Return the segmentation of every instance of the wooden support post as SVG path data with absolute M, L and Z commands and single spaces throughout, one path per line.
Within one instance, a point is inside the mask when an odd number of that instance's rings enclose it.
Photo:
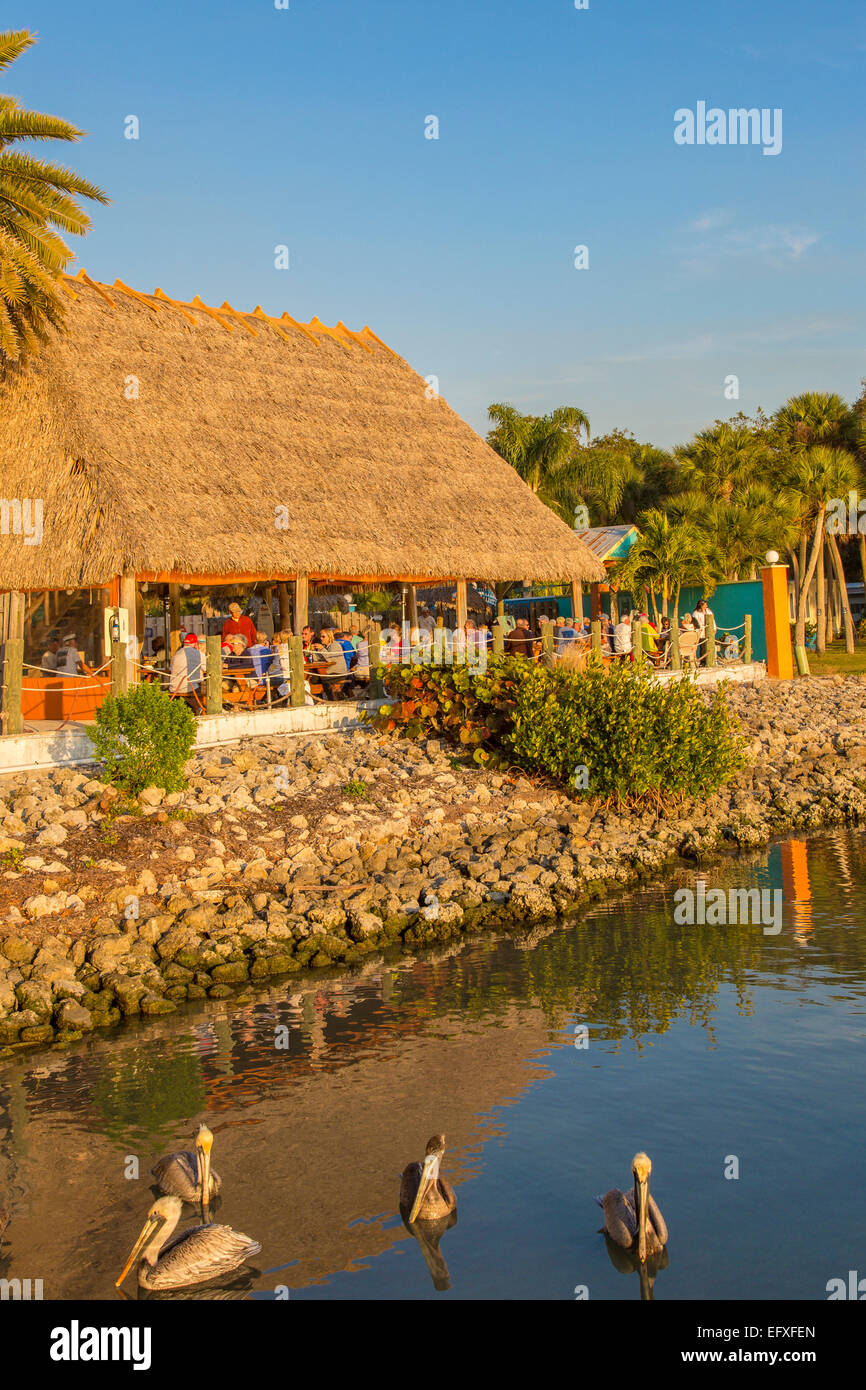
M 298 574 L 295 580 L 295 597 L 293 622 L 295 636 L 301 636 L 304 627 L 308 625 L 309 595 L 309 582 L 307 574 Z
M 126 609 L 128 614 L 127 678 L 127 687 L 136 683 L 138 678 L 137 664 L 140 650 L 137 629 L 138 608 L 137 601 L 137 587 L 134 575 L 127 575 L 120 578 L 120 606 Z
M 750 664 L 752 660 L 752 618 L 751 614 L 746 614 L 744 622 L 744 637 L 743 660 L 745 664 Z
M 221 647 L 222 643 L 220 634 L 206 635 L 206 714 L 221 714 L 223 709 L 222 694 L 222 658 Z
M 679 671 L 682 669 L 679 640 L 680 636 L 679 623 L 678 618 L 675 616 L 671 623 L 670 638 L 671 671 Z
M 619 607 L 619 599 L 618 590 L 611 586 L 609 590 L 610 608 L 610 615 L 612 623 L 616 626 L 620 620 Z
M 574 622 L 582 622 L 583 618 L 583 593 L 582 582 L 579 580 L 574 580 L 571 584 L 572 617 Z
M 505 596 L 498 596 L 496 600 L 497 616 L 500 617 L 504 616 L 506 612 L 505 603 Z
M 601 627 L 601 621 L 597 619 L 591 623 L 591 651 L 600 655 L 602 650 Z
M 498 619 L 494 622 L 492 630 L 493 640 L 492 647 L 493 655 L 501 657 L 504 653 L 504 628 Z
M 179 584 L 169 584 L 169 593 L 170 636 L 167 648 L 169 656 L 173 656 L 181 645 L 180 629 L 181 625 L 181 601 Z
M 457 594 L 456 607 L 456 627 L 462 631 L 467 620 L 468 616 L 467 581 L 464 578 L 456 580 L 456 590 Z
M 278 586 L 279 616 L 280 631 L 290 631 L 290 605 L 288 587 L 285 582 L 280 582 Z
M 632 626 L 632 643 L 633 661 L 638 664 L 642 664 L 645 657 L 643 646 L 643 624 L 637 619 Z
M 289 640 L 290 702 L 293 707 L 305 705 L 305 678 L 303 648 L 303 638 L 296 634 L 291 636 Z
M 374 699 L 381 698 L 383 691 L 383 682 L 376 672 L 380 664 L 380 623 L 374 622 L 370 624 L 368 640 L 370 676 L 369 681 L 370 696 Z
M 418 614 L 417 591 L 415 584 L 408 585 L 407 606 L 407 610 L 410 627 L 414 628 L 418 628 Z
M 127 665 L 127 652 L 126 643 L 114 641 L 111 643 L 110 658 L 111 663 L 110 667 L 111 693 L 114 697 L 127 693 L 128 688 Z
M 713 615 L 708 612 L 706 619 L 705 637 L 706 639 L 706 656 L 705 658 L 707 667 L 715 667 L 717 663 L 716 642 L 716 634 L 715 621 Z
M 10 612 L 8 634 L 9 639 L 24 639 L 24 633 L 26 602 L 26 597 L 21 591 L 11 591 L 10 596 Z
M 544 631 L 542 637 L 542 653 L 552 657 L 554 654 L 554 635 L 551 622 L 544 625 Z
M 23 636 L 8 637 L 4 645 L 3 660 L 2 722 L 3 734 L 14 735 L 21 734 L 23 730 L 22 696 L 23 661 L 24 645 Z

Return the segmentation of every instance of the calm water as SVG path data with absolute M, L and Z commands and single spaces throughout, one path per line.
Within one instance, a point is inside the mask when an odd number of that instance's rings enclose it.
M 294 979 L 246 1004 L 214 1003 L 61 1051 L 0 1064 L 0 1199 L 13 1213 L 0 1259 L 0 1276 L 43 1279 L 45 1298 L 108 1298 L 151 1199 L 148 1174 L 156 1156 L 186 1144 L 194 1124 L 205 1115 L 215 1134 L 214 1165 L 224 1179 L 224 1197 L 215 1215 L 262 1241 L 255 1270 L 221 1296 L 267 1298 L 284 1285 L 293 1299 L 449 1298 L 568 1299 L 584 1284 L 592 1298 L 638 1299 L 638 1276 L 614 1267 L 605 1245 L 594 1194 L 629 1182 L 631 1154 L 645 1147 L 653 1158 L 653 1189 L 670 1225 L 669 1262 L 655 1279 L 655 1298 L 824 1298 L 827 1279 L 863 1267 L 866 1233 L 863 1175 L 864 1035 L 866 1031 L 866 835 L 841 832 L 775 846 L 761 857 L 709 871 L 710 884 L 780 888 L 785 894 L 782 931 L 770 937 L 754 926 L 676 926 L 672 885 L 598 907 L 570 926 L 521 940 L 484 939 L 439 956 L 374 964 L 353 979 Z M 398 1174 L 437 1129 L 448 1136 L 445 1170 L 458 1188 L 459 1218 L 437 1249 L 423 1249 L 397 1215 Z M 575 1047 L 575 1027 L 589 1029 L 589 1047 Z M 138 1159 L 141 1178 L 125 1177 Z

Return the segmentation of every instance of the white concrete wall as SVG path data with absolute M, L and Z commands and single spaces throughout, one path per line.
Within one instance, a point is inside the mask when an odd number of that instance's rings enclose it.
M 359 726 L 359 710 L 375 708 L 378 702 L 363 702 L 359 704 L 325 704 L 217 715 L 204 715 L 197 719 L 196 749 L 238 742 L 242 738 L 293 734 L 323 733 L 348 730 Z M 94 758 L 93 748 L 85 726 L 78 726 L 67 729 L 0 737 L 0 775 L 52 766 L 67 766 L 91 762 Z

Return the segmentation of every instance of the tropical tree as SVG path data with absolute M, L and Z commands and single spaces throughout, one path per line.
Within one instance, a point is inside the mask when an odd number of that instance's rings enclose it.
M 719 576 L 715 560 L 700 529 L 688 522 L 673 522 L 666 513 L 658 509 L 651 509 L 639 517 L 640 535 L 628 554 L 615 568 L 612 574 L 619 586 L 635 594 L 645 591 L 649 593 L 654 616 L 658 619 L 659 609 L 656 595 L 660 595 L 661 611 L 666 616 L 671 601 L 674 623 L 678 618 L 678 605 L 681 588 L 695 583 L 710 589 L 718 580 Z
M 77 141 L 84 133 L 60 118 L 25 110 L 14 96 L 0 96 L 0 360 L 17 361 L 27 356 L 46 335 L 48 327 L 62 324 L 64 296 L 57 279 L 74 255 L 60 233 L 83 235 L 91 225 L 78 200 L 82 197 L 106 204 L 108 198 L 97 186 L 66 168 L 33 157 L 21 143 L 51 140 Z M 0 33 L 0 70 L 4 69 L 36 42 L 35 36 L 24 30 Z
M 728 421 L 716 420 L 712 426 L 698 433 L 689 443 L 679 446 L 674 452 L 686 490 L 700 491 L 706 500 L 730 501 L 735 491 L 751 484 L 768 465 L 771 455 L 770 440 L 763 417 L 753 420 L 741 413 Z
M 791 461 L 788 478 L 791 489 L 798 498 L 801 554 L 795 638 L 798 645 L 804 645 L 807 598 L 812 582 L 816 576 L 826 543 L 833 566 L 843 611 L 846 636 L 846 651 L 854 651 L 853 623 L 841 559 L 835 537 L 827 534 L 826 521 L 828 501 L 837 498 L 845 498 L 856 483 L 858 472 L 856 461 L 848 451 L 823 444 L 816 444 L 796 451 Z M 819 582 L 819 609 L 823 609 L 823 590 Z
M 589 420 L 583 411 L 576 407 L 561 407 L 544 416 L 524 415 L 508 403 L 494 403 L 489 406 L 488 413 L 495 426 L 487 435 L 488 443 L 513 467 L 534 493 L 543 495 L 554 486 L 569 463 L 579 443 L 581 431 L 589 435 Z

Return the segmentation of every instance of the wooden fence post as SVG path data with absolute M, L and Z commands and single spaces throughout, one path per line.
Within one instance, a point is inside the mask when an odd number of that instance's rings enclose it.
M 632 624 L 632 645 L 633 661 L 638 664 L 642 664 L 644 660 L 643 641 L 643 624 L 638 620 Z
M 715 667 L 717 663 L 716 650 L 716 634 L 715 621 L 713 615 L 708 612 L 706 618 L 706 627 L 705 631 L 706 639 L 706 667 Z
M 288 646 L 289 650 L 289 668 L 290 702 L 293 707 L 305 705 L 305 678 L 303 648 L 303 639 L 299 634 L 290 635 Z
M 3 734 L 14 735 L 21 734 L 23 730 L 22 699 L 23 660 L 24 642 L 22 637 L 13 637 L 7 639 L 4 645 L 3 661 L 2 726 Z
M 369 683 L 370 695 L 372 699 L 382 698 L 383 692 L 383 681 L 376 673 L 381 660 L 380 653 L 380 624 L 375 622 L 370 625 L 368 642 L 369 646 L 369 657 L 370 679 Z
M 596 653 L 600 654 L 602 649 L 601 630 L 601 625 L 600 620 L 596 620 L 591 623 L 591 650 Z
M 745 664 L 750 664 L 752 660 L 752 618 L 751 614 L 746 614 L 744 621 L 744 645 L 743 660 Z
M 128 686 L 127 646 L 125 642 L 111 641 L 110 665 L 111 695 L 117 696 L 127 693 Z
M 220 634 L 211 634 L 206 636 L 206 713 L 210 715 L 222 713 L 223 706 L 222 699 L 222 655 L 221 651 L 222 641 Z
M 494 655 L 499 656 L 504 655 L 504 629 L 498 618 L 494 623 L 492 628 L 493 638 L 492 650 Z
M 551 623 L 546 623 L 542 637 L 542 653 L 552 656 L 554 653 L 554 634 Z
M 671 670 L 679 672 L 682 668 L 680 653 L 680 637 L 679 622 L 676 616 L 671 623 L 670 638 Z

